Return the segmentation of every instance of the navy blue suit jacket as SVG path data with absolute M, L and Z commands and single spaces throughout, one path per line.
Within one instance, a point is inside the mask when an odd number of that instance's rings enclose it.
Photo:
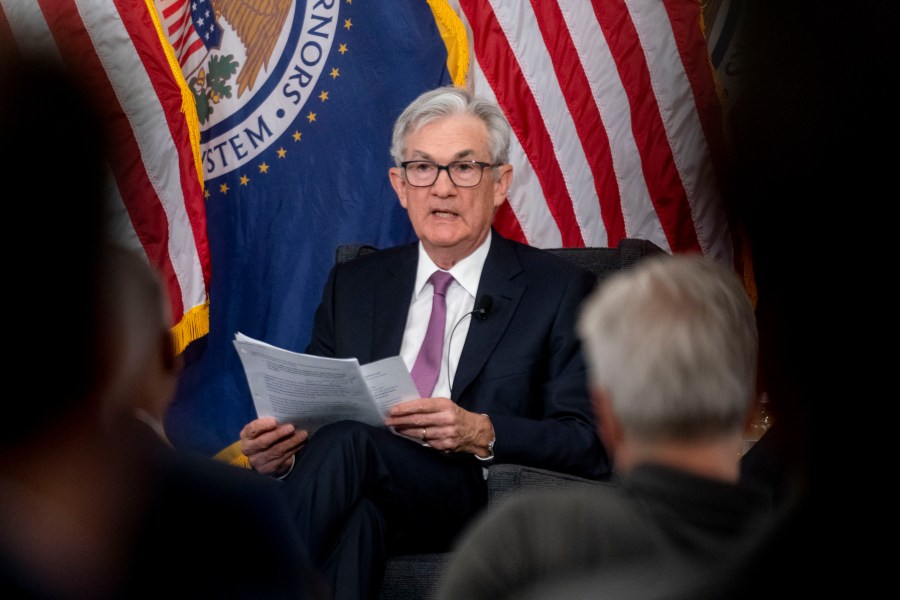
M 609 475 L 610 462 L 598 436 L 588 392 L 586 370 L 575 328 L 579 305 L 596 284 L 596 276 L 561 257 L 506 239 L 494 231 L 476 296 L 490 295 L 494 305 L 486 318 L 472 320 L 452 386 L 451 398 L 467 411 L 489 414 L 496 433 L 495 462 L 515 463 L 595 478 Z M 417 243 L 378 251 L 335 266 L 330 273 L 314 323 L 312 338 L 307 353 L 340 358 L 356 357 L 361 364 L 399 354 L 416 275 L 418 256 Z

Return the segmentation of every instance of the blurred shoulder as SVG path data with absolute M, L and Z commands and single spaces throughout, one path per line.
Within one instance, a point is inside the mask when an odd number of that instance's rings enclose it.
M 603 482 L 592 485 L 529 490 L 509 495 L 490 511 L 502 519 L 539 518 L 543 520 L 594 521 L 604 522 L 608 517 L 615 521 L 631 519 L 633 501 L 616 482 Z

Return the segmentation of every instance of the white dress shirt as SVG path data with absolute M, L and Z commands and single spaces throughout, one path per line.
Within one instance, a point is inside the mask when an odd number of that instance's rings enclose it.
M 434 397 L 450 397 L 450 390 L 472 317 L 471 312 L 473 308 L 482 270 L 490 247 L 491 236 L 489 234 L 483 243 L 470 255 L 453 266 L 449 272 L 453 278 L 446 295 L 446 321 L 440 373 L 433 393 Z M 423 341 L 430 318 L 432 305 L 433 287 L 429 280 L 433 272 L 439 269 L 427 254 L 420 241 L 417 274 L 407 322 L 405 328 L 400 354 L 408 369 L 412 369 Z

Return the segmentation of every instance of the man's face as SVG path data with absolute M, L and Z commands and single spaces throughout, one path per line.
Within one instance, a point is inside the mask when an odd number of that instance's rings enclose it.
M 485 168 L 479 185 L 469 188 L 457 187 L 450 179 L 446 170 L 441 170 L 435 183 L 428 187 L 414 187 L 407 182 L 401 168 L 390 168 L 391 182 L 403 207 L 407 210 L 412 226 L 432 260 L 446 270 L 473 252 L 488 235 L 496 209 L 504 202 L 512 173 L 512 166 L 507 164 L 499 167 L 500 175 L 496 180 L 492 168 Z M 441 165 L 460 160 L 472 160 L 490 163 L 487 128 L 481 120 L 471 116 L 451 116 L 430 123 L 408 137 L 404 160 L 431 160 Z

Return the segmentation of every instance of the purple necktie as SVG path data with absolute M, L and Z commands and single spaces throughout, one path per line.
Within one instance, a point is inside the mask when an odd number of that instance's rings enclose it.
M 453 278 L 447 271 L 435 271 L 430 278 L 434 289 L 431 315 L 423 342 L 411 373 L 412 378 L 417 387 L 421 397 L 431 397 L 441 368 L 441 361 L 444 337 L 446 314 L 446 292 Z

